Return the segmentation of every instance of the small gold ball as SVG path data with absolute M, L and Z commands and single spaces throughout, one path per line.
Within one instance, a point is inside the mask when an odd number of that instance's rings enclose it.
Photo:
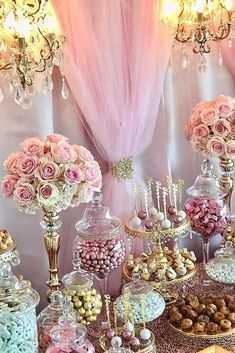
M 95 294 L 97 293 L 95 288 L 94 287 L 91 291 L 92 296 L 93 295 L 97 295 Z
M 86 312 L 87 311 L 83 308 L 80 308 L 78 311 L 80 315 L 84 315 Z
M 83 320 L 82 319 L 81 324 L 86 325 L 87 321 L 85 320 Z
M 84 298 L 85 301 L 90 302 L 91 300 L 91 296 L 89 295 L 85 295 Z
M 82 304 L 83 303 L 79 300 L 77 300 L 74 302 L 74 306 L 77 308 L 81 308 Z
M 93 313 L 92 310 L 87 310 L 86 315 L 87 317 L 92 316 Z
M 84 308 L 88 310 L 92 308 L 92 307 L 91 303 L 87 302 L 84 303 Z
M 96 296 L 97 300 L 101 300 L 101 295 L 99 294 L 97 294 L 97 298 Z

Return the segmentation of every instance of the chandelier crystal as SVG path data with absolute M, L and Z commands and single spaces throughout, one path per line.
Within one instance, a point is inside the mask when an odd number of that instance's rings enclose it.
M 31 107 L 32 103 L 32 96 L 37 92 L 41 90 L 45 95 L 51 92 L 53 88 L 52 74 L 54 66 L 58 66 L 62 77 L 62 83 L 61 94 L 64 99 L 68 99 L 68 90 L 65 83 L 63 64 L 63 44 L 66 38 L 57 32 L 55 16 L 53 17 L 51 5 L 48 0 L 0 0 L 0 76 L 4 85 L 0 89 L 0 101 L 4 100 L 4 96 L 14 92 L 15 98 L 15 102 L 23 108 L 27 109 Z
M 235 32 L 234 28 L 235 20 L 233 8 L 233 0 L 161 0 L 161 17 L 162 21 L 167 24 L 176 27 L 175 42 L 173 47 L 177 47 L 176 43 L 180 43 L 183 51 L 182 64 L 183 69 L 188 66 L 188 59 L 185 53 L 187 47 L 192 46 L 193 53 L 199 54 L 199 68 L 205 68 L 206 60 L 204 55 L 210 53 L 212 42 L 216 42 L 220 45 L 222 40 L 228 38 L 228 46 L 232 48 L 232 40 L 235 36 Z M 222 65 L 222 60 L 221 47 L 219 47 L 219 64 Z

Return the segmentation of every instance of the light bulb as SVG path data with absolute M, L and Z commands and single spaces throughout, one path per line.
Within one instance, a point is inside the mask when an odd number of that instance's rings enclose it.
M 233 7 L 233 0 L 225 0 L 224 4 L 225 8 L 229 11 L 231 11 Z
M 205 9 L 206 1 L 204 0 L 195 0 L 194 6 L 194 10 L 199 13 L 203 13 L 204 9 Z
M 173 22 L 177 22 L 178 17 L 180 10 L 180 2 L 176 0 L 166 0 L 162 3 L 161 12 L 161 17 L 164 21 L 165 20 Z

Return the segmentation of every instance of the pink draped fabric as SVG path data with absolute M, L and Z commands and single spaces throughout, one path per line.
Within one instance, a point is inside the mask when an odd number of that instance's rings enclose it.
M 235 80 L 235 42 L 233 39 L 233 45 L 230 49 L 228 46 L 228 42 L 225 40 L 223 43 L 222 48 L 222 52 L 224 60 L 229 69 L 231 73 Z
M 54 4 L 67 40 L 68 53 L 65 58 L 65 70 L 67 79 L 80 110 L 84 117 L 85 123 L 94 142 L 103 158 L 110 164 L 117 162 L 122 158 L 131 156 L 136 157 L 148 147 L 152 140 L 164 78 L 170 52 L 172 35 L 168 29 L 160 23 L 158 4 L 155 0 L 98 0 L 72 0 L 68 1 L 54 0 Z M 130 201 L 127 195 L 129 187 L 128 182 L 119 182 L 109 171 L 104 179 L 104 187 L 105 199 L 115 214 L 123 219 L 130 213 Z
M 77 111 L 100 154 L 108 163 L 108 172 L 104 175 L 103 190 L 105 203 L 109 206 L 114 214 L 123 220 L 129 216 L 132 210 L 131 184 L 134 180 L 120 181 L 111 174 L 111 165 L 124 157 L 133 157 L 134 161 L 151 143 L 153 136 L 165 74 L 170 54 L 173 36 L 173 32 L 162 24 L 159 19 L 159 2 L 152 0 L 72 0 L 68 1 L 60 0 L 54 0 L 54 5 L 67 39 L 67 52 L 65 56 L 65 74 L 77 105 Z M 142 251 L 142 242 L 135 244 L 135 253 Z M 137 180 L 141 179 L 141 173 L 135 168 L 134 178 Z

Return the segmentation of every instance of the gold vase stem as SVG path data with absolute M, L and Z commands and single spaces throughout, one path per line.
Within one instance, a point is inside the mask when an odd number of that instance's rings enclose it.
M 58 261 L 60 246 L 60 234 L 57 232 L 55 224 L 59 221 L 59 216 L 55 213 L 47 212 L 44 216 L 43 220 L 47 226 L 46 228 L 46 232 L 44 236 L 44 242 L 46 250 L 48 255 L 49 265 L 49 278 L 46 283 L 49 288 L 47 294 L 47 298 L 49 302 L 52 294 L 52 293 L 59 289 L 61 285 L 61 282 L 58 275 Z
M 221 171 L 222 176 L 220 180 L 220 183 L 222 187 L 226 189 L 228 193 L 226 197 L 225 196 L 225 201 L 231 212 L 231 199 L 234 185 L 234 181 L 232 176 L 234 169 L 234 161 L 230 158 L 224 157 L 220 157 L 220 164 L 219 164 Z

